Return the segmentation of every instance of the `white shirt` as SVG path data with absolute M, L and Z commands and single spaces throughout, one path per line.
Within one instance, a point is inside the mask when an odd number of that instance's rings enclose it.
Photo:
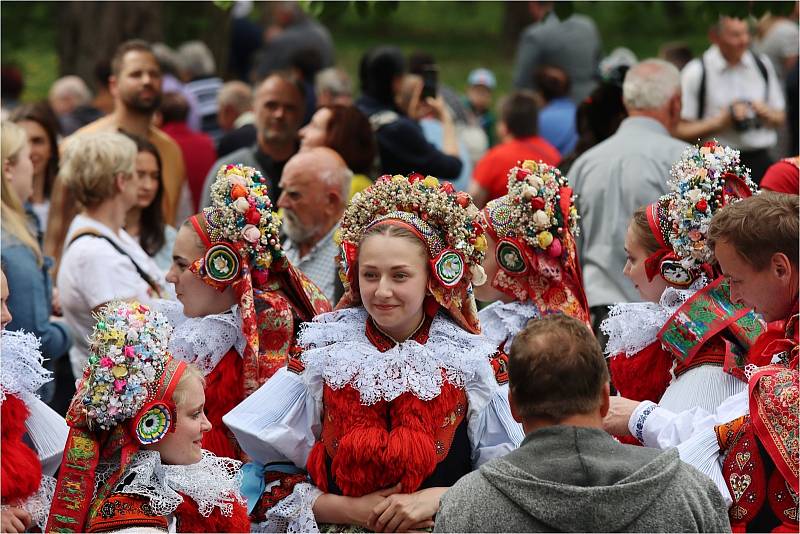
M 333 303 L 336 289 L 336 280 L 338 276 L 338 269 L 336 258 L 339 250 L 332 236 L 340 226 L 336 224 L 324 237 L 317 242 L 305 256 L 300 257 L 299 247 L 287 238 L 284 244 L 284 249 L 286 256 L 292 264 L 314 282 L 328 299 Z
M 73 335 L 74 343 L 70 351 L 70 360 L 75 378 L 79 379 L 88 360 L 88 337 L 95 322 L 92 312 L 96 307 L 115 299 L 135 299 L 148 305 L 155 296 L 150 287 L 138 273 L 131 259 L 155 281 L 164 288 L 163 276 L 154 262 L 140 246 L 136 240 L 122 229 L 117 234 L 101 223 L 82 214 L 75 217 L 69 228 L 57 280 L 64 317 Z M 130 258 L 120 253 L 103 238 L 92 236 L 83 237 L 69 245 L 74 235 L 90 229 L 108 237 L 127 253 Z
M 751 52 L 747 51 L 737 65 L 729 65 L 715 44 L 703 54 L 703 62 L 706 71 L 705 94 L 705 104 L 703 117 L 698 117 L 702 66 L 699 59 L 695 59 L 686 65 L 681 74 L 682 98 L 682 118 L 691 121 L 715 116 L 734 102 L 743 100 L 764 102 L 773 109 L 784 110 L 785 104 L 781 84 L 769 59 L 761 54 L 760 58 L 766 69 L 769 80 L 768 94 L 765 90 L 765 81 Z M 741 150 L 754 150 L 772 147 L 777 143 L 776 129 L 768 128 L 751 129 L 743 132 L 736 131 L 732 126 L 713 135 L 722 144 Z

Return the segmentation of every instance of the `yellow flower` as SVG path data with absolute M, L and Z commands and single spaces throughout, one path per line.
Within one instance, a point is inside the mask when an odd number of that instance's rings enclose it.
M 333 238 L 334 242 L 338 245 L 341 245 L 342 241 L 342 233 L 340 228 L 338 228 L 335 232 Z
M 543 249 L 547 248 L 553 241 L 553 235 L 548 231 L 544 231 L 539 233 L 537 237 L 538 239 L 539 246 Z
M 474 245 L 475 249 L 479 251 L 480 252 L 485 252 L 488 246 L 487 241 L 484 235 L 479 235 L 481 236 L 478 236 Z
M 128 369 L 123 366 L 117 365 L 113 367 L 111 372 L 114 377 L 118 379 L 126 377 L 128 374 Z
M 423 181 L 422 183 L 426 186 L 432 188 L 438 188 L 440 184 L 438 180 L 438 179 L 432 176 L 427 176 Z
M 522 163 L 521 167 L 527 170 L 533 172 L 537 171 L 538 167 L 535 161 L 531 160 L 526 160 Z
M 404 176 L 400 175 L 395 175 L 392 177 L 392 181 L 396 183 L 399 183 L 407 181 L 407 180 Z

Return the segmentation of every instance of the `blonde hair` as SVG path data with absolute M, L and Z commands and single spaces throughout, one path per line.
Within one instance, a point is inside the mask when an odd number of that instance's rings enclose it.
M 116 193 L 116 176 L 121 173 L 131 175 L 135 172 L 135 161 L 137 154 L 137 147 L 133 140 L 119 133 L 109 132 L 77 134 L 67 139 L 64 144 L 63 155 L 59 177 L 74 195 L 76 200 L 85 207 L 96 207 L 104 201 L 114 197 Z
M 636 236 L 638 242 L 647 253 L 652 254 L 659 250 L 661 246 L 654 235 L 649 223 L 647 216 L 647 207 L 639 207 L 634 213 L 630 223 L 633 231 Z
M 0 181 L 0 195 L 2 202 L 2 211 L 0 218 L 3 229 L 33 251 L 39 266 L 43 264 L 43 256 L 38 241 L 29 226 L 27 217 L 23 205 L 24 198 L 20 200 L 8 182 L 8 177 L 5 171 L 5 163 L 16 164 L 20 152 L 27 143 L 27 133 L 21 126 L 9 121 L 2 121 L 2 134 L 0 142 L 0 158 L 2 162 L 2 167 Z
M 205 379 L 199 368 L 191 364 L 187 364 L 186 368 L 180 378 L 178 383 L 175 388 L 172 395 L 172 399 L 176 406 L 181 406 L 186 400 L 188 385 L 192 379 L 199 379 L 204 388 L 205 386 Z
M 359 249 L 366 239 L 371 236 L 378 235 L 389 237 L 393 237 L 405 239 L 416 244 L 419 248 L 422 256 L 427 259 L 429 255 L 426 245 L 415 233 L 405 227 L 394 224 L 391 218 L 376 224 L 366 230 L 362 236 L 359 245 Z

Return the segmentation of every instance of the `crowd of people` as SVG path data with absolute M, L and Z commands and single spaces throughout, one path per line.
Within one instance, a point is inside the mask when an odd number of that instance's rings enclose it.
M 240 79 L 223 81 L 208 46 L 195 40 L 173 49 L 162 43 L 123 41 L 99 76 L 105 89 L 92 96 L 85 80 L 69 75 L 54 82 L 46 102 L 2 101 L 2 357 L 0 361 L 2 532 L 167 531 L 172 532 L 471 531 L 798 531 L 799 411 L 798 346 L 800 167 L 796 117 L 798 57 L 798 17 L 766 17 L 757 23 L 755 48 L 747 20 L 722 15 L 709 31 L 711 47 L 696 59 L 679 43 L 666 43 L 659 58 L 642 59 L 620 48 L 603 59 L 599 31 L 585 15 L 559 20 L 551 2 L 529 2 L 532 23 L 519 38 L 512 92 L 499 96 L 493 71 L 476 64 L 461 93 L 436 79 L 440 67 L 430 54 L 381 45 L 363 53 L 356 83 L 336 64 L 331 34 L 292 3 L 280 2 L 263 51 L 229 60 Z

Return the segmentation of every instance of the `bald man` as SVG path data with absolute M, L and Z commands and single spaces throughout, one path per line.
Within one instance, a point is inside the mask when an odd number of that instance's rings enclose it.
M 337 275 L 335 260 L 337 248 L 333 240 L 333 234 L 338 227 L 348 199 L 352 174 L 342 158 L 334 151 L 326 147 L 319 147 L 300 152 L 288 160 L 283 170 L 279 185 L 281 192 L 277 205 L 283 210 L 283 231 L 287 237 L 284 246 L 288 259 L 318 285 L 332 303 L 336 303 L 343 292 Z

